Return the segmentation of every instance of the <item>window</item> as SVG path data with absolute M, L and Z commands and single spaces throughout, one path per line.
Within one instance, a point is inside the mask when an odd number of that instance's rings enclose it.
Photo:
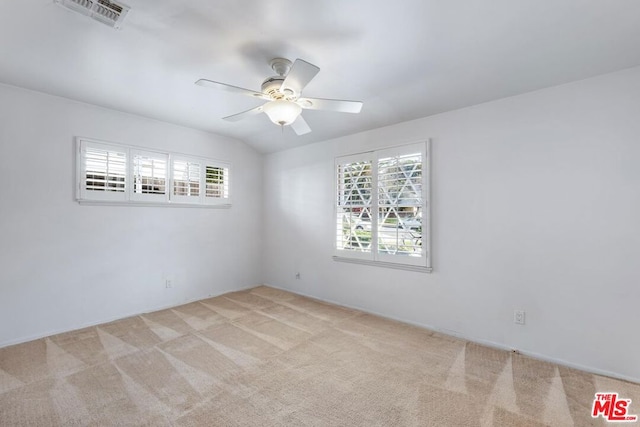
M 228 198 L 229 190 L 229 170 L 227 167 L 223 167 L 210 165 L 205 165 L 205 174 L 206 182 L 205 187 L 205 202 L 211 203 L 218 199 L 224 199 Z
M 131 150 L 132 164 L 132 176 L 133 182 L 131 200 L 146 201 L 155 201 L 164 202 L 168 201 L 167 183 L 168 155 L 163 153 L 146 152 L 137 150 Z
M 431 271 L 430 257 L 429 173 L 428 165 L 429 143 L 427 142 L 336 158 L 336 237 L 335 256 L 337 260 L 360 262 Z
M 185 156 L 173 153 L 144 150 L 133 147 L 79 138 L 77 168 L 78 200 L 82 203 L 121 203 L 147 205 L 156 204 L 168 206 L 172 204 L 201 206 L 208 205 L 230 206 L 230 166 L 226 163 L 204 158 Z
M 370 259 L 371 248 L 372 226 L 371 220 L 373 184 L 372 157 L 369 153 L 361 156 L 354 156 L 340 159 L 337 165 L 338 194 L 337 209 L 337 249 L 346 253 L 351 253 L 347 256 L 365 259 Z
M 126 182 L 127 154 L 126 150 L 120 148 L 102 144 L 81 145 L 80 152 L 83 159 L 80 177 L 82 181 L 82 185 L 80 189 L 80 197 L 87 200 L 98 200 L 121 201 L 126 200 Z
M 202 179 L 201 174 L 202 169 L 200 161 L 193 159 L 174 159 L 172 163 L 172 196 L 173 200 L 183 202 L 191 202 L 195 200 L 200 200 L 201 192 L 201 183 Z

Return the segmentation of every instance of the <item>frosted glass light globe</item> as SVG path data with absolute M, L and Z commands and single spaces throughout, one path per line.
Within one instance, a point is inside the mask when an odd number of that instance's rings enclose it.
M 289 125 L 294 122 L 301 113 L 302 109 L 297 103 L 291 101 L 281 100 L 275 100 L 264 105 L 263 109 L 273 123 L 282 126 Z

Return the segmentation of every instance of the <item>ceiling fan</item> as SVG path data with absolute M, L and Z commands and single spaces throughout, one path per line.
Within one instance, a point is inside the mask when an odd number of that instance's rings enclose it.
M 294 63 L 284 58 L 275 58 L 270 61 L 270 65 L 277 75 L 264 79 L 259 92 L 205 79 L 201 79 L 196 82 L 197 85 L 216 88 L 231 92 L 238 93 L 261 99 L 267 102 L 255 108 L 223 118 L 223 119 L 234 122 L 264 112 L 273 123 L 282 127 L 290 125 L 297 135 L 302 135 L 312 131 L 301 115 L 303 109 L 321 110 L 352 113 L 360 113 L 363 103 L 358 101 L 338 100 L 302 97 L 302 91 L 321 69 L 316 66 L 298 58 Z

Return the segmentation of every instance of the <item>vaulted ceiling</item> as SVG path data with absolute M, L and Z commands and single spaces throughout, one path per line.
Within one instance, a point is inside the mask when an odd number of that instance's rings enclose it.
M 271 152 L 421 117 L 634 66 L 640 65 L 640 3 L 636 0 L 446 0 L 324 0 L 222 1 L 200 0 L 123 0 L 131 9 L 119 31 L 58 6 L 53 0 L 17 0 L 4 2 L 0 20 L 0 82 L 238 138 L 262 152 Z M 232 124 L 220 118 L 260 105 L 261 100 L 193 85 L 200 77 L 258 90 L 263 79 L 274 74 L 268 63 L 273 57 L 302 58 L 322 69 L 304 90 L 304 96 L 360 100 L 365 103 L 360 115 L 306 110 L 302 114 L 314 132 L 298 137 L 286 126 L 283 131 L 262 114 Z

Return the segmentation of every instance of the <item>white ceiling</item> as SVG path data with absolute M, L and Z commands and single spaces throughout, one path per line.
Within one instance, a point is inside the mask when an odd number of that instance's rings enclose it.
M 52 0 L 5 0 L 0 18 L 0 82 L 2 82 L 237 138 L 266 153 L 370 129 L 622 69 L 640 65 L 640 2 L 636 0 L 404 0 L 400 1 L 360 0 L 253 0 L 212 1 L 208 0 L 123 0 L 131 9 L 121 29 L 116 30 L 56 5 Z M 304 91 L 304 96 L 358 100 L 365 102 L 361 115 L 306 110 L 303 115 L 314 132 L 299 137 L 286 127 L 284 133 L 263 114 L 233 124 L 220 119 L 260 104 L 257 99 L 193 85 L 199 77 L 258 90 L 263 79 L 274 74 L 267 64 L 272 57 L 301 58 L 320 67 L 320 72 Z

